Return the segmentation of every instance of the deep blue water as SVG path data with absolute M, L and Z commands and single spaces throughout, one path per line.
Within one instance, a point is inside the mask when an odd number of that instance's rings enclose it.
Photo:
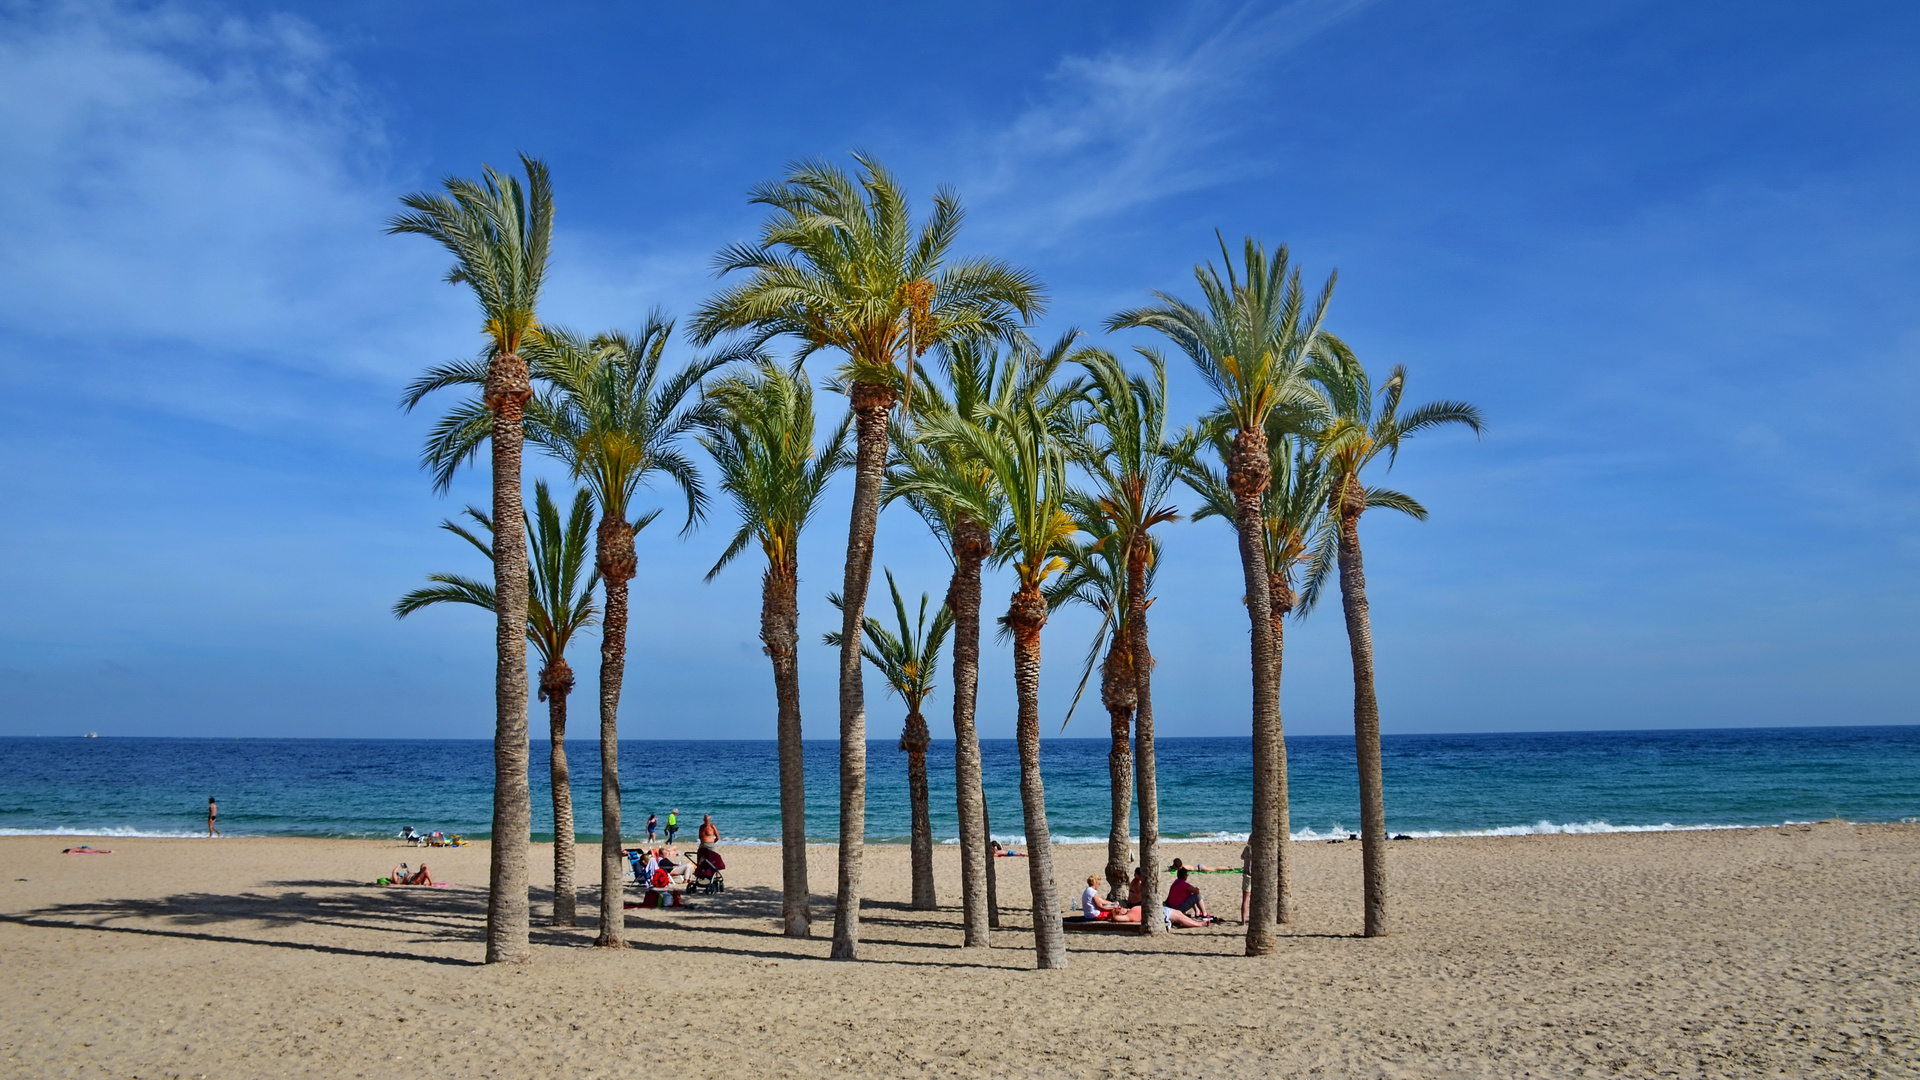
M 1833 817 L 1862 821 L 1920 820 L 1920 727 L 1877 727 L 1388 736 L 1383 743 L 1389 828 L 1411 834 L 1607 830 L 1776 824 Z M 219 798 L 223 831 L 236 835 L 388 836 L 404 824 L 485 837 L 490 816 L 492 757 L 488 741 L 69 738 L 0 738 L 0 833 L 191 835 L 203 831 L 206 798 Z M 709 812 L 731 843 L 778 838 L 777 761 L 773 741 L 635 741 L 621 743 L 624 831 L 640 832 L 648 815 L 677 807 L 688 830 Z M 1250 827 L 1250 740 L 1164 739 L 1158 746 L 1162 829 L 1168 838 L 1238 838 Z M 1357 828 L 1357 785 L 1350 737 L 1289 738 L 1292 829 L 1302 839 Z M 1105 740 L 1053 739 L 1042 750 L 1050 824 L 1059 840 L 1103 841 L 1109 812 Z M 868 840 L 903 840 L 909 828 L 905 757 L 887 740 L 869 744 Z M 1005 840 L 1022 832 L 1016 748 L 1009 739 L 983 745 L 992 831 Z M 830 842 L 837 831 L 837 742 L 807 743 L 808 834 Z M 598 744 L 570 742 L 576 816 L 582 840 L 599 838 Z M 936 835 L 954 837 L 952 742 L 934 742 L 929 761 Z M 536 741 L 533 756 L 535 838 L 551 839 L 547 745 Z

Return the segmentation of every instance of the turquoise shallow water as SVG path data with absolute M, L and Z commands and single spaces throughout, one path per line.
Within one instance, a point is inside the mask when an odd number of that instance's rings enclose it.
M 1383 745 L 1389 827 L 1413 835 L 1751 826 L 1839 817 L 1860 821 L 1920 821 L 1920 727 L 1881 727 L 1388 736 Z M 493 759 L 488 741 L 0 738 L 0 834 L 194 835 L 202 831 L 207 797 L 219 798 L 223 831 L 236 835 L 388 836 L 404 825 L 487 836 Z M 731 843 L 778 838 L 777 761 L 772 741 L 622 741 L 623 814 L 628 837 L 643 829 L 647 815 L 678 808 L 688 829 L 711 812 Z M 1249 739 L 1164 739 L 1158 746 L 1162 829 L 1169 839 L 1238 839 L 1249 828 L 1251 791 Z M 1340 833 L 1358 826 L 1352 739 L 1308 736 L 1288 739 L 1293 830 L 1298 839 Z M 1104 842 L 1108 812 L 1106 741 L 1054 739 L 1042 748 L 1050 824 L 1057 840 Z M 869 745 L 868 840 L 903 841 L 909 828 L 904 757 L 890 740 Z M 991 817 L 997 837 L 1017 841 L 1021 830 L 1017 755 L 1010 739 L 983 745 Z M 831 842 L 837 827 L 837 742 L 807 743 L 808 835 Z M 598 745 L 569 743 L 581 839 L 598 840 Z M 934 828 L 942 840 L 954 837 L 952 742 L 935 742 L 930 754 Z M 551 839 L 547 746 L 533 744 L 535 838 Z

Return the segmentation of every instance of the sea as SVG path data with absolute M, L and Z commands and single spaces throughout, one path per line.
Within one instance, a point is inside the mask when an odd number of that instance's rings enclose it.
M 1382 739 L 1388 829 L 1414 837 L 1715 829 L 1841 818 L 1857 822 L 1920 822 L 1920 726 L 1401 735 Z M 218 798 L 222 832 L 235 836 L 391 837 L 403 826 L 488 837 L 494 760 L 487 740 L 17 738 L 0 738 L 0 835 L 203 836 L 207 798 Z M 780 835 L 776 746 L 773 741 L 622 741 L 619 748 L 623 835 L 642 836 L 647 816 L 677 810 L 686 833 L 709 813 L 730 844 L 775 843 Z M 1248 738 L 1170 738 L 1157 742 L 1161 830 L 1167 841 L 1241 841 L 1251 820 L 1251 744 Z M 1297 841 L 1347 835 L 1359 826 L 1354 743 L 1350 737 L 1291 737 L 1287 739 L 1292 833 Z M 1049 825 L 1057 843 L 1104 843 L 1110 814 L 1106 739 L 1048 739 L 1041 750 Z M 906 842 L 910 826 L 906 757 L 892 740 L 868 744 L 868 842 Z M 991 830 L 1002 842 L 1023 842 L 1017 748 L 1012 740 L 987 740 L 982 751 Z M 821 843 L 835 840 L 838 820 L 838 743 L 806 742 L 807 835 Z M 578 839 L 597 843 L 601 826 L 598 743 L 574 740 L 568 746 Z M 956 842 L 952 741 L 935 741 L 929 754 L 933 830 L 942 842 Z M 548 748 L 543 739 L 532 744 L 533 839 L 553 838 Z

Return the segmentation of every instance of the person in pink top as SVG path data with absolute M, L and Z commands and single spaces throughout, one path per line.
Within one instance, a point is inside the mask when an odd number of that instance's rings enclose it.
M 1204 905 L 1199 890 L 1188 881 L 1188 870 L 1183 867 L 1176 871 L 1176 880 L 1170 888 L 1164 905 L 1173 910 L 1198 919 L 1207 920 L 1211 918 Z

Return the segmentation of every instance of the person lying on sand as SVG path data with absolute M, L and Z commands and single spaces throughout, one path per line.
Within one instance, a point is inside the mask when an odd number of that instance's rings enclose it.
M 1121 908 L 1120 904 L 1102 898 L 1099 893 L 1100 878 L 1096 875 L 1087 877 L 1087 887 L 1081 895 L 1081 908 L 1083 917 L 1087 920 L 1111 920 Z
M 393 870 L 387 883 L 394 885 L 426 885 L 430 886 L 434 884 L 427 867 L 424 863 L 417 871 L 409 872 L 409 865 L 403 862 Z
M 114 853 L 109 849 L 96 849 L 84 844 L 77 847 L 63 849 L 63 853 L 67 854 L 86 855 L 101 855 Z
M 1196 918 L 1162 905 L 1161 912 L 1163 921 L 1168 927 L 1202 928 L 1210 925 L 1216 920 L 1210 916 Z M 1116 910 L 1100 921 L 1110 921 L 1118 923 L 1138 923 L 1141 919 L 1143 909 L 1138 905 L 1121 910 Z
M 1239 867 L 1219 866 L 1209 866 L 1205 864 L 1185 865 L 1181 859 L 1175 858 L 1167 869 L 1168 873 L 1176 873 L 1183 869 L 1193 873 L 1220 873 L 1241 872 L 1243 868 Z
M 994 841 L 992 845 L 992 852 L 994 857 L 999 858 L 1026 857 L 1026 852 L 1004 847 L 1000 842 Z

